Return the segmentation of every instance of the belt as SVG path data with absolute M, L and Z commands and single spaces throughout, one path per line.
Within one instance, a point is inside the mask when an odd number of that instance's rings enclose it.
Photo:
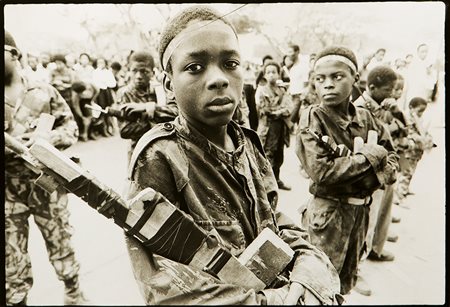
M 348 197 L 340 198 L 332 197 L 324 196 L 326 197 L 316 195 L 316 197 L 332 200 L 339 202 L 348 204 L 352 205 L 363 206 L 365 205 L 368 206 L 371 204 L 372 200 L 372 196 L 368 196 L 364 198 Z

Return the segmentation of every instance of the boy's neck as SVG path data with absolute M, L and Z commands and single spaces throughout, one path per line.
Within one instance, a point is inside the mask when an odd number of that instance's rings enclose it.
M 227 133 L 227 129 L 228 125 L 215 127 L 201 125 L 197 125 L 193 123 L 186 119 L 187 123 L 196 129 L 200 133 L 210 142 L 221 149 L 225 151 L 230 152 L 234 151 L 236 147 L 235 146 L 231 136 Z
M 329 108 L 333 109 L 336 114 L 342 117 L 348 118 L 351 115 L 349 110 L 350 100 L 350 96 L 348 99 L 340 103 L 339 105 L 335 106 L 329 106 Z

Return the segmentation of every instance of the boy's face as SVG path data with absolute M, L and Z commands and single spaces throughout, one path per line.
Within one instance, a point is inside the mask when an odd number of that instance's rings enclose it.
M 268 65 L 265 69 L 265 73 L 264 76 L 265 78 L 268 82 L 269 83 L 273 85 L 277 83 L 276 82 L 280 77 L 276 66 L 272 65 Z
M 392 97 L 395 99 L 399 99 L 401 96 L 403 92 L 404 85 L 404 81 L 399 79 L 397 81 L 393 90 Z
M 232 29 L 227 25 L 220 21 L 212 23 L 208 22 L 190 21 L 194 25 L 183 30 L 179 35 L 186 35 L 186 32 L 190 32 L 173 53 L 171 59 L 172 73 L 169 77 L 169 81 L 165 82 L 165 89 L 174 94 L 179 110 L 190 123 L 197 127 L 220 127 L 228 124 L 231 119 L 240 99 L 243 87 L 243 81 L 238 41 Z M 197 30 L 197 26 L 210 24 Z
M 345 64 L 339 61 L 327 61 L 316 66 L 314 70 L 314 75 L 313 80 L 316 90 L 317 95 L 324 105 L 331 106 L 339 106 L 343 101 L 348 101 L 349 97 L 352 92 L 352 87 L 356 80 L 355 76 L 351 72 L 350 68 Z
M 393 90 L 396 83 L 396 81 L 380 86 L 376 86 L 373 84 L 369 84 L 369 91 L 370 95 L 376 102 L 381 103 L 384 99 L 393 97 Z
M 28 58 L 28 64 L 34 71 L 37 67 L 38 62 L 36 57 L 30 56 Z
M 144 62 L 132 61 L 130 65 L 131 79 L 135 87 L 135 88 L 145 90 L 149 85 L 150 79 L 152 76 L 153 70 L 152 72 L 152 67 Z
M 420 105 L 414 108 L 410 108 L 410 112 L 416 115 L 420 118 L 420 116 L 421 118 L 426 109 L 426 105 Z

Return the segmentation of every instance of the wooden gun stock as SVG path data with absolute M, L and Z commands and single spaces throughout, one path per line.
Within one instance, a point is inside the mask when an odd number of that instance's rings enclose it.
M 30 149 L 20 148 L 22 156 L 28 155 L 34 158 L 34 166 L 43 172 L 55 177 L 56 181 L 72 193 L 83 199 L 88 205 L 109 219 L 113 218 L 114 222 L 128 233 L 139 240 L 145 248 L 154 253 L 169 259 L 189 265 L 209 273 L 221 280 L 248 289 L 262 290 L 271 283 L 293 258 L 294 254 L 290 247 L 269 229 L 265 229 L 257 239 L 246 250 L 239 259 L 233 256 L 208 233 L 200 227 L 185 213 L 172 204 L 159 193 L 154 191 L 156 201 L 146 202 L 146 209 L 128 208 L 127 202 L 111 189 L 102 183 L 54 147 L 44 140 L 37 140 Z M 11 140 L 6 144 L 13 144 L 9 135 L 5 133 L 5 139 Z

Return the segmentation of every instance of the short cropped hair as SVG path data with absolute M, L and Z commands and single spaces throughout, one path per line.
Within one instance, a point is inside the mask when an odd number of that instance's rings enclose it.
M 300 48 L 299 45 L 290 43 L 288 47 L 292 48 L 294 51 L 295 52 L 300 52 Z
M 273 57 L 270 55 L 265 55 L 262 59 L 262 63 L 263 63 L 267 60 L 273 60 Z
M 158 51 L 159 55 L 159 60 L 161 65 L 166 71 L 170 72 L 172 71 L 170 58 L 166 68 L 164 67 L 162 62 L 164 53 L 166 49 L 169 44 L 180 32 L 186 28 L 188 23 L 193 20 L 206 21 L 211 21 L 219 19 L 232 28 L 237 37 L 237 32 L 231 23 L 222 16 L 223 15 L 211 8 L 206 6 L 199 5 L 197 6 L 193 6 L 185 9 L 180 12 L 170 20 L 167 23 L 161 34 Z
M 419 48 L 426 46 L 424 47 L 428 47 L 429 46 L 425 43 L 422 43 L 418 45 L 417 50 L 421 49 Z
M 316 58 L 314 64 L 321 58 L 330 55 L 337 55 L 342 56 L 348 59 L 355 65 L 356 69 L 357 70 L 358 70 L 357 60 L 355 55 L 351 49 L 341 46 L 330 46 L 325 48 L 318 53 L 317 52 Z M 355 71 L 352 73 L 357 73 L 357 71 Z
M 91 60 L 91 58 L 89 54 L 85 52 L 81 53 L 80 52 L 79 58 L 81 58 L 84 54 L 89 60 L 90 62 Z
M 76 81 L 72 83 L 72 90 L 79 94 L 81 94 L 86 88 L 86 84 L 84 82 L 80 81 Z
M 129 60 L 130 64 L 132 62 L 142 62 L 151 67 L 151 69 L 153 69 L 155 64 L 154 61 L 152 54 L 146 51 L 136 51 L 132 53 Z
M 426 100 L 420 97 L 415 97 L 410 100 L 409 105 L 410 108 L 416 108 L 423 105 L 426 106 L 428 105 Z
M 53 62 L 60 61 L 64 63 L 65 64 L 67 64 L 67 61 L 64 54 L 59 53 L 52 55 L 52 60 Z
M 379 87 L 384 86 L 396 81 L 397 79 L 397 74 L 393 69 L 388 66 L 377 66 L 371 70 L 368 75 L 367 79 L 367 83 L 369 86 L 372 85 Z
M 110 66 L 111 69 L 119 71 L 121 70 L 122 66 L 119 62 L 112 62 Z
M 377 53 L 382 52 L 386 53 L 386 49 L 384 48 L 380 48 L 375 52 Z
M 265 75 L 266 69 L 269 66 L 275 66 L 277 69 L 278 74 L 282 73 L 281 72 L 281 68 L 279 64 L 276 61 L 270 60 L 264 65 L 263 72 Z
M 9 32 L 5 30 L 4 40 L 4 44 L 9 46 L 17 48 L 16 42 L 15 41 L 13 37 L 10 32 Z
M 93 63 L 93 67 L 96 68 L 98 67 L 98 61 L 102 59 L 103 59 L 105 63 L 105 67 L 108 67 L 108 62 L 105 58 L 101 57 L 97 57 L 99 58 L 94 59 L 92 65 Z

